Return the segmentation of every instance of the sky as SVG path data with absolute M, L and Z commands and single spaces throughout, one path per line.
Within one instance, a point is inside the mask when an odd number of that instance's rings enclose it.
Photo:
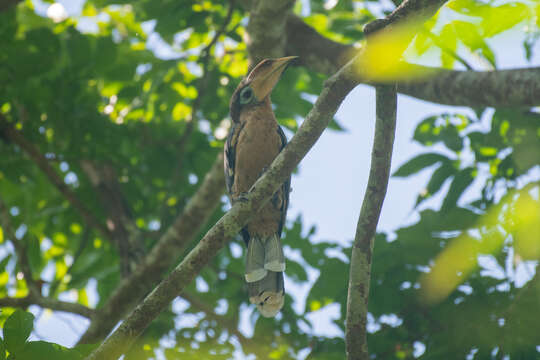
M 315 224 L 317 229 L 314 239 L 318 241 L 334 241 L 344 246 L 349 246 L 354 236 L 362 199 L 367 183 L 374 129 L 375 109 L 375 93 L 372 87 L 361 85 L 352 91 L 342 104 L 336 115 L 339 123 L 345 128 L 345 132 L 326 131 L 301 163 L 298 174 L 293 177 L 288 219 L 292 222 L 297 216 L 302 215 L 305 230 Z M 471 114 L 470 109 L 437 105 L 399 94 L 398 101 L 397 125 L 392 164 L 392 171 L 417 154 L 423 152 L 423 147 L 411 141 L 416 124 L 428 116 L 444 112 L 458 112 Z M 418 175 L 408 178 L 391 178 L 377 231 L 391 232 L 403 225 L 416 222 L 417 214 L 412 209 L 418 194 L 428 182 L 432 170 L 426 170 Z M 88 326 L 88 321 L 77 316 L 45 310 L 39 318 L 32 340 L 43 339 L 71 347 Z M 529 64 L 524 58 L 522 25 L 518 25 L 513 30 L 488 40 L 496 55 L 497 64 L 500 69 L 524 67 L 540 64 L 540 44 L 535 44 L 533 61 Z M 338 305 L 326 307 L 310 316 L 314 323 L 315 333 L 322 335 L 341 335 L 340 331 L 330 320 L 338 314 Z M 302 309 L 309 286 L 299 287 L 286 280 L 286 288 L 299 300 L 295 308 Z M 61 1 L 69 15 L 80 12 L 82 0 Z M 476 70 L 486 70 L 485 65 L 461 49 L 458 53 L 468 60 Z M 434 51 L 421 58 L 419 62 L 426 65 L 438 66 L 438 52 Z M 422 208 L 440 206 L 441 195 L 425 203 Z M 49 5 L 35 0 L 37 13 L 45 14 Z M 249 320 L 247 315 L 241 319 L 242 329 L 249 335 L 250 331 Z M 478 190 L 477 186 L 465 194 L 461 201 L 473 199 Z M 311 270 L 308 275 L 312 283 L 316 279 L 317 271 Z M 89 291 L 90 302 L 96 304 L 95 291 Z M 181 310 L 183 302 L 177 302 L 174 306 Z M 35 306 L 30 309 L 35 314 L 40 313 Z M 70 300 L 70 294 L 65 294 L 62 300 Z M 95 283 L 91 283 L 88 288 L 95 289 Z M 449 184 L 440 192 L 444 194 Z

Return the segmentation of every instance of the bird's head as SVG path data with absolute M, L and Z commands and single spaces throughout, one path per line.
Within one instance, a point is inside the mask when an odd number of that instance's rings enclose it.
M 279 80 L 281 75 L 287 67 L 298 56 L 289 56 L 280 58 L 263 60 L 249 73 L 247 77 L 242 80 L 233 94 L 230 104 L 230 111 L 232 120 L 238 123 L 241 110 L 247 107 L 261 104 L 268 99 L 272 90 Z
M 280 311 L 284 304 L 284 295 L 282 291 L 276 292 L 270 291 L 266 291 L 257 296 L 250 297 L 250 302 L 255 304 L 261 314 L 265 317 L 274 317 Z

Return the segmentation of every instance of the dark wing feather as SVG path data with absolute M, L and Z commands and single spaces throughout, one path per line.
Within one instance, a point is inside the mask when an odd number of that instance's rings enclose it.
M 239 133 L 243 126 L 243 124 L 233 123 L 232 127 L 228 135 L 225 143 L 224 152 L 224 166 L 226 185 L 229 196 L 231 194 L 234 181 L 235 170 L 236 148 Z
M 281 214 L 281 219 L 278 231 L 278 235 L 281 236 L 282 231 L 286 218 L 287 211 L 289 203 L 289 198 L 291 182 L 290 176 L 283 184 L 281 190 L 283 199 L 281 209 L 280 208 Z M 280 137 L 281 141 L 281 145 L 280 152 L 285 147 L 287 143 L 287 139 L 281 127 L 278 124 L 277 131 Z
M 226 186 L 229 196 L 232 203 L 232 198 L 231 194 L 234 181 L 235 173 L 236 148 L 239 134 L 243 127 L 245 123 L 239 124 L 241 123 L 234 122 L 226 140 L 224 150 L 224 166 Z M 249 235 L 246 228 L 244 228 L 240 231 L 247 247 L 249 240 Z

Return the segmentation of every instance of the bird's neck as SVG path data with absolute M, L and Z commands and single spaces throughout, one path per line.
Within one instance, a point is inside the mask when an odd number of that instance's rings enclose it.
M 240 123 L 251 123 L 256 122 L 260 125 L 266 125 L 275 126 L 277 122 L 272 109 L 270 99 L 268 95 L 262 102 L 254 106 L 245 109 L 241 112 L 240 117 Z

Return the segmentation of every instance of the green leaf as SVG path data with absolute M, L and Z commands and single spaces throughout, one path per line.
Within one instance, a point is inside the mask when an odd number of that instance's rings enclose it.
M 320 268 L 321 273 L 312 288 L 306 300 L 306 311 L 315 311 L 333 302 L 343 303 L 346 299 L 347 289 L 343 284 L 346 284 L 348 280 L 348 264 L 336 258 L 327 258 L 324 266 Z M 343 281 L 336 281 L 339 277 Z
M 457 170 L 453 165 L 451 161 L 444 161 L 442 165 L 435 170 L 428 183 L 426 189 L 426 193 L 418 196 L 415 206 L 416 206 L 423 201 L 431 197 L 437 193 L 441 188 L 445 181 L 450 177 L 456 174 Z
M 394 172 L 393 176 L 398 177 L 407 177 L 413 174 L 417 173 L 426 168 L 439 162 L 445 162 L 450 161 L 449 158 L 444 155 L 437 153 L 426 153 L 417 156 L 402 165 Z
M 80 71 L 83 67 L 91 65 L 91 45 L 88 36 L 83 35 L 79 32 L 73 28 L 69 29 L 66 44 L 70 59 L 71 65 L 75 69 Z
M 450 124 L 441 130 L 440 136 L 446 147 L 455 152 L 460 152 L 463 148 L 463 139 L 459 135 L 457 128 L 451 124 Z
M 22 349 L 33 328 L 34 315 L 17 308 L 5 322 L 3 331 L 6 348 L 11 353 L 16 353 Z
M 469 167 L 460 171 L 454 178 L 451 185 L 449 190 L 441 206 L 441 211 L 446 211 L 455 206 L 456 206 L 459 199 L 463 193 L 474 180 L 475 168 Z
M 42 270 L 43 264 L 41 256 L 41 252 L 39 240 L 33 234 L 29 234 L 26 238 L 27 238 L 27 251 L 29 263 L 30 267 L 31 267 L 32 273 L 37 274 Z
M 426 118 L 419 123 L 416 128 L 413 137 L 413 139 L 424 145 L 430 145 L 438 141 L 438 135 L 440 131 L 439 127 L 435 124 L 439 116 L 432 116 L 427 118 Z
M 426 30 L 419 32 L 415 38 L 414 43 L 414 48 L 417 54 L 420 55 L 424 54 L 428 49 L 430 49 L 433 44 L 433 40 L 428 36 L 428 32 L 429 31 Z
M 483 35 L 488 38 L 510 29 L 519 23 L 530 18 L 532 14 L 529 10 L 528 6 L 522 3 L 516 2 L 512 2 L 496 7 L 492 7 L 485 15 L 482 20 L 481 26 L 483 30 Z
M 339 132 L 343 132 L 348 131 L 342 125 L 337 122 L 335 118 L 331 120 L 328 126 L 328 128 Z
M 451 69 L 456 59 L 453 53 L 455 53 L 457 48 L 457 40 L 454 28 L 451 22 L 443 27 L 439 36 L 440 41 L 441 53 L 441 58 L 443 67 Z
M 66 348 L 60 345 L 44 341 L 33 341 L 27 343 L 21 351 L 17 355 L 16 360 L 52 359 L 57 360 L 76 360 L 83 359 L 83 356 L 76 350 Z
M 287 262 L 287 276 L 291 277 L 295 282 L 303 282 L 307 281 L 307 274 L 303 266 L 298 263 L 298 262 L 291 260 Z
M 1 337 L 0 339 L 0 360 L 5 360 L 6 358 L 6 350 L 5 346 L 4 341 Z

